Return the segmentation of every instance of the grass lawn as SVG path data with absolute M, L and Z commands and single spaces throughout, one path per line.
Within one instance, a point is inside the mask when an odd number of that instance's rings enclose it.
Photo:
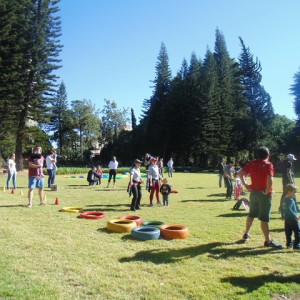
M 9 192 L 0 191 L 0 299 L 252 299 L 283 299 L 282 295 L 291 299 L 300 299 L 300 253 L 292 250 L 273 250 L 263 247 L 263 240 L 258 221 L 255 221 L 251 231 L 251 240 L 246 243 L 240 243 L 247 213 L 242 209 L 233 212 L 234 201 L 225 200 L 225 188 L 218 188 L 218 178 L 216 174 L 208 173 L 197 174 L 189 173 L 176 173 L 170 182 L 179 193 L 170 195 L 170 207 L 147 207 L 149 200 L 149 193 L 143 189 L 142 210 L 135 213 L 145 220 L 159 220 L 167 224 L 174 223 L 185 225 L 189 228 L 189 238 L 182 240 L 164 240 L 140 241 L 132 239 L 129 234 L 107 233 L 106 228 L 107 221 L 123 215 L 133 215 L 129 210 L 130 200 L 126 191 L 128 179 L 117 180 L 116 189 L 105 189 L 107 179 L 103 179 L 102 186 L 88 187 L 85 178 L 57 176 L 57 183 L 60 189 L 56 192 L 46 190 L 47 206 L 40 206 L 36 189 L 34 193 L 34 203 L 32 209 L 25 208 L 27 201 L 27 179 L 26 175 L 17 177 L 19 188 L 14 195 Z M 276 242 L 285 243 L 283 223 L 277 210 L 281 193 L 281 178 L 275 178 L 275 191 L 270 226 L 272 236 Z M 108 217 L 98 220 L 79 219 L 77 213 L 59 212 L 60 207 L 79 206 L 85 209 L 103 211 Z M 5 185 L 6 176 L 2 175 L 0 184 Z M 53 205 L 57 196 L 61 205 Z

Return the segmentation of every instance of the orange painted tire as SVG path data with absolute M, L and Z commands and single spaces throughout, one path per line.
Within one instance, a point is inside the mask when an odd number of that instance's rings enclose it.
M 176 190 L 171 190 L 170 194 L 171 193 L 178 193 L 178 191 Z
M 187 237 L 188 235 L 188 228 L 182 225 L 178 224 L 170 224 L 166 225 L 160 226 L 161 236 L 167 239 L 183 239 Z
M 140 226 L 142 224 L 143 220 L 138 216 L 135 216 L 130 215 L 126 216 L 123 216 L 119 217 L 119 219 L 124 220 L 124 219 L 131 220 L 135 222 L 137 226 Z
M 120 233 L 131 232 L 132 229 L 136 227 L 136 223 L 135 222 L 131 220 L 121 219 L 115 219 L 107 222 L 107 230 L 113 232 Z
M 106 216 L 103 212 L 91 211 L 85 211 L 87 212 L 80 213 L 80 217 L 82 218 L 89 219 L 101 219 L 106 217 Z

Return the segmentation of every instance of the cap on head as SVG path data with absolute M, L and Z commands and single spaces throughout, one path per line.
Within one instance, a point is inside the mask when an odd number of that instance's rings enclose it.
M 157 162 L 157 158 L 153 157 L 150 159 L 150 162 Z
M 288 154 L 286 158 L 289 159 L 293 160 L 297 160 L 293 154 Z
M 138 163 L 141 164 L 143 162 L 141 160 L 137 159 L 135 159 L 134 163 Z

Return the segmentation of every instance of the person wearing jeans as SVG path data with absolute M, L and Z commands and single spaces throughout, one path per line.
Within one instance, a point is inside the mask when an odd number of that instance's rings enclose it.
M 49 177 L 48 178 L 48 188 L 50 188 L 53 184 L 54 186 L 55 181 L 56 169 L 56 155 L 54 151 L 52 149 L 48 154 L 46 158 L 47 173 Z
M 12 179 L 13 184 L 13 188 L 16 189 L 16 178 L 17 174 L 16 167 L 15 159 L 15 155 L 16 154 L 12 153 L 9 158 L 8 161 L 8 173 L 7 184 L 6 182 L 7 189 L 10 189 L 10 182 Z

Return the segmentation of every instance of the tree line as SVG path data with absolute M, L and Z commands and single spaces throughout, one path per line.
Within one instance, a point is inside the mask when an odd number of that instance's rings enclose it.
M 172 78 L 166 46 L 162 43 L 157 59 L 152 95 L 143 101 L 143 111 L 139 124 L 132 109 L 118 108 L 115 101 L 105 99 L 103 108 L 98 110 L 91 100 L 84 99 L 68 101 L 66 87 L 54 73 L 64 62 L 58 57 L 63 46 L 59 40 L 61 33 L 61 22 L 59 14 L 59 0 L 2 0 L 0 4 L 0 117 L 2 129 L 0 133 L 0 155 L 6 159 L 10 152 L 15 152 L 18 168 L 22 169 L 24 165 L 23 160 L 35 145 L 40 145 L 45 149 L 50 149 L 54 142 L 63 158 L 77 162 L 90 160 L 90 149 L 100 149 L 101 155 L 92 160 L 107 161 L 111 155 L 115 155 L 125 163 L 148 152 L 166 158 L 173 156 L 178 164 L 206 167 L 215 164 L 220 156 L 228 157 L 244 160 L 252 157 L 256 146 L 266 144 L 278 158 L 281 153 L 296 151 L 299 143 L 300 89 L 300 72 L 295 74 L 291 92 L 295 97 L 294 106 L 298 118 L 295 122 L 283 116 L 275 115 L 270 96 L 262 84 L 261 65 L 240 37 L 241 53 L 237 59 L 231 57 L 227 49 L 225 38 L 220 30 L 216 29 L 214 51 L 208 49 L 202 59 L 192 52 L 189 62 L 185 59 L 176 75 Z M 132 131 L 124 131 L 124 125 L 131 119 Z

